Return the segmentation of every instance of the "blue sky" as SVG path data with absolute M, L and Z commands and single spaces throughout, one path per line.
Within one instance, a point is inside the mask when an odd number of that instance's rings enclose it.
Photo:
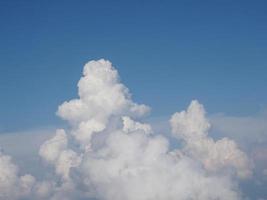
M 123 83 L 128 86 L 136 101 L 150 105 L 153 109 L 152 116 L 169 116 L 175 110 L 179 110 L 185 107 L 191 99 L 197 99 L 205 105 L 210 114 L 221 112 L 236 116 L 252 115 L 265 109 L 267 102 L 266 86 L 267 82 L 267 62 L 266 58 L 267 50 L 267 1 L 190 1 L 121 1 L 0 1 L 0 52 L 1 56 L 0 63 L 0 96 L 1 100 L 0 111 L 0 131 L 9 131 L 56 124 L 62 122 L 54 115 L 58 105 L 64 101 L 75 97 L 77 93 L 76 84 L 80 77 L 83 65 L 89 60 L 103 58 L 111 60 L 118 70 Z

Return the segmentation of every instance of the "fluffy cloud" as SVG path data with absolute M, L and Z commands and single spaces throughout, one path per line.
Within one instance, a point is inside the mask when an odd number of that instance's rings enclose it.
M 185 141 L 186 145 L 184 150 L 186 154 L 188 154 L 201 161 L 206 169 L 212 171 L 216 171 L 226 169 L 230 169 L 234 170 L 237 175 L 241 178 L 245 178 L 251 176 L 251 170 L 248 158 L 247 158 L 246 154 L 239 149 L 234 141 L 227 138 L 225 138 L 215 141 L 211 138 L 208 137 L 208 132 L 210 127 L 210 123 L 208 121 L 205 117 L 205 111 L 202 105 L 196 101 L 192 101 L 187 110 L 179 113 L 175 113 L 172 117 L 170 121 L 172 129 L 173 134 L 179 138 L 181 138 Z
M 147 134 L 148 134 L 152 133 L 152 129 L 150 125 L 149 124 L 145 124 L 137 122 L 136 122 L 129 117 L 125 116 L 123 118 L 122 116 L 123 124 L 123 131 L 126 132 L 131 132 L 142 131 Z
M 184 147 L 177 149 L 170 148 L 168 139 L 162 135 L 155 134 L 149 124 L 142 123 L 140 118 L 149 112 L 149 107 L 133 102 L 128 89 L 120 82 L 118 73 L 109 61 L 102 60 L 88 62 L 84 68 L 83 75 L 78 84 L 78 92 L 79 98 L 68 101 L 59 106 L 57 114 L 63 119 L 67 120 L 71 126 L 70 130 L 59 129 L 52 138 L 43 143 L 40 148 L 39 154 L 44 161 L 54 169 L 54 176 L 39 181 L 29 175 L 19 176 L 16 166 L 11 162 L 9 157 L 5 156 L 0 157 L 0 170 L 5 178 L 0 178 L 0 193 L 6 195 L 1 199 L 22 199 L 31 194 L 31 199 L 45 199 L 56 200 L 63 199 L 76 200 L 81 199 L 114 200 L 197 200 L 211 200 L 215 199 L 226 200 L 237 200 L 242 198 L 238 185 L 238 178 L 245 178 L 250 176 L 251 172 L 249 161 L 245 153 L 240 150 L 235 142 L 226 138 L 216 141 L 208 136 L 210 125 L 206 118 L 203 106 L 196 101 L 192 102 L 187 110 L 174 114 L 170 121 L 173 133 L 178 139 L 184 141 Z M 14 196 L 14 190 L 21 192 Z
M 69 171 L 71 167 L 73 167 L 78 166 L 80 162 L 80 158 L 77 154 L 77 153 L 70 149 L 67 149 L 67 142 L 68 144 L 67 136 L 64 130 L 57 130 L 57 131 L 54 137 L 49 140 L 48 140 L 42 145 L 41 145 L 39 153 L 42 158 L 49 163 L 55 165 L 56 172 L 57 174 L 62 176 L 65 180 L 69 178 Z
M 143 105 L 139 105 L 135 103 L 131 100 L 131 96 L 128 90 L 124 85 L 119 82 L 118 72 L 113 68 L 112 64 L 108 61 L 101 59 L 102 60 L 88 62 L 84 67 L 83 74 L 84 75 L 80 80 L 78 84 L 78 93 L 80 98 L 72 100 L 68 102 L 64 102 L 60 107 L 59 105 L 58 114 L 59 116 L 73 123 L 80 123 L 83 121 L 87 121 L 91 119 L 105 123 L 112 116 L 120 115 L 125 114 L 131 116 L 141 116 L 149 111 L 149 107 Z
M 11 157 L 0 152 L 0 199 L 3 200 L 9 200 L 25 198 L 31 194 L 31 191 L 35 182 L 35 178 L 33 176 L 26 174 L 28 175 L 19 176 L 18 173 L 18 167 L 12 162 Z
M 167 140 L 161 136 L 150 137 L 142 133 L 137 132 L 128 134 L 122 131 L 117 131 L 110 134 L 104 147 L 95 152 L 86 155 L 81 165 L 80 174 L 86 179 L 82 181 L 86 188 L 93 188 L 92 192 L 95 198 L 109 200 L 115 199 L 120 200 L 134 200 L 138 199 L 143 200 L 152 199 L 159 200 L 170 199 L 168 200 L 181 199 L 238 199 L 239 197 L 234 184 L 231 181 L 230 177 L 216 176 L 208 176 L 204 169 L 200 166 L 192 159 L 180 153 L 179 150 L 171 151 L 169 149 Z

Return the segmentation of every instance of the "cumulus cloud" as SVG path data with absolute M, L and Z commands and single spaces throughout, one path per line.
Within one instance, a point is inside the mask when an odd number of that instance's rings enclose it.
M 149 107 L 143 105 L 139 105 L 135 103 L 131 100 L 131 96 L 128 90 L 124 85 L 119 82 L 118 72 L 113 68 L 112 64 L 108 61 L 101 59 L 102 60 L 88 62 L 84 67 L 83 74 L 84 75 L 80 80 L 78 84 L 78 89 L 79 99 L 74 99 L 68 102 L 64 102 L 60 107 L 59 105 L 58 114 L 59 116 L 73 123 L 80 123 L 83 121 L 87 121 L 91 119 L 94 119 L 103 123 L 106 123 L 108 119 L 112 116 L 120 115 L 125 114 L 131 116 L 141 116 L 149 111 Z
M 35 178 L 32 176 L 27 174 L 22 176 L 19 176 L 18 171 L 19 171 L 17 166 L 13 163 L 11 157 L 0 152 L 0 199 L 3 200 L 8 200 L 19 199 L 24 198 L 30 195 L 35 181 Z
M 211 134 L 217 137 L 224 136 L 232 139 L 236 141 L 242 148 L 253 162 L 253 180 L 248 182 L 250 184 L 249 188 L 253 188 L 253 191 L 249 192 L 251 196 L 251 199 L 256 199 L 260 197 L 267 196 L 267 193 L 265 189 L 267 184 L 266 180 L 266 176 L 264 176 L 264 171 L 267 167 L 267 120 L 266 109 L 264 109 L 252 116 L 231 116 L 223 114 L 216 114 L 210 116 L 210 120 L 212 125 Z M 243 188 L 244 191 L 250 191 L 246 188 Z
M 211 125 L 205 117 L 205 111 L 202 105 L 196 101 L 196 100 L 192 101 L 187 110 L 179 113 L 175 113 L 170 120 L 172 131 L 175 136 L 180 137 L 185 141 L 186 145 L 184 151 L 191 156 L 201 161 L 207 170 L 215 171 L 224 169 L 228 168 L 234 170 L 240 178 L 245 178 L 251 175 L 251 170 L 250 166 L 249 161 L 245 153 L 240 150 L 237 145 L 234 141 L 227 138 L 225 138 L 215 141 L 212 138 L 208 137 L 208 132 Z
M 78 84 L 78 98 L 65 102 L 59 106 L 57 113 L 61 118 L 68 121 L 71 126 L 70 130 L 59 129 L 52 138 L 44 142 L 40 147 L 39 154 L 43 161 L 54 169 L 54 176 L 39 180 L 30 175 L 19 176 L 17 168 L 11 161 L 9 156 L 0 155 L 0 170 L 5 178 L 0 178 L 0 193 L 5 195 L 1 199 L 22 199 L 26 196 L 32 194 L 28 199 L 43 199 L 58 200 L 63 199 L 76 200 L 80 199 L 115 200 L 198 200 L 237 200 L 242 198 L 238 185 L 238 178 L 248 178 L 251 174 L 250 164 L 245 153 L 240 150 L 235 142 L 227 138 L 215 141 L 209 136 L 210 123 L 206 117 L 204 107 L 196 101 L 192 101 L 190 105 L 186 111 L 175 113 L 170 120 L 172 131 L 179 141 L 183 141 L 184 145 L 182 148 L 171 148 L 168 139 L 163 135 L 155 134 L 150 125 L 142 122 L 142 118 L 150 111 L 148 106 L 134 102 L 128 89 L 120 81 L 118 73 L 109 61 L 101 59 L 97 61 L 90 61 L 84 67 L 83 75 Z M 13 190 L 21 191 L 14 196 Z
M 148 124 L 147 124 L 136 122 L 129 117 L 125 116 L 123 118 L 122 116 L 123 126 L 123 131 L 126 132 L 131 132 L 142 131 L 147 134 L 148 134 L 152 133 L 152 129 L 150 125 Z
M 61 129 L 62 130 L 57 130 L 55 136 L 41 145 L 39 153 L 42 158 L 49 163 L 55 165 L 56 172 L 57 174 L 62 176 L 65 180 L 69 178 L 69 171 L 71 167 L 78 166 L 80 162 L 80 158 L 77 154 L 77 153 L 70 149 L 67 149 L 68 140 L 65 131 Z

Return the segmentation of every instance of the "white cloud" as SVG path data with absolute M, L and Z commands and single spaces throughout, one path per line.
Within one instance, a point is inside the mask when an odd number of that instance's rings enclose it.
M 109 200 L 113 199 L 122 200 L 145 200 L 150 199 L 161 200 L 168 199 L 170 200 L 179 199 L 238 199 L 238 193 L 234 185 L 231 181 L 230 177 L 207 175 L 204 169 L 196 162 L 190 158 L 178 152 L 173 152 L 169 151 L 168 142 L 163 136 L 149 136 L 143 133 L 135 132 L 130 134 L 126 134 L 122 131 L 117 131 L 110 134 L 107 140 L 106 146 L 94 152 L 87 154 L 82 163 L 80 170 L 81 176 L 84 177 L 83 183 L 85 187 L 93 189 L 92 193 L 98 199 L 102 199 Z
M 172 127 L 172 131 L 175 136 L 184 140 L 186 144 L 184 151 L 202 162 L 206 169 L 213 171 L 221 170 L 225 168 L 234 169 L 238 176 L 242 178 L 246 177 L 251 176 L 251 171 L 248 159 L 245 153 L 238 148 L 236 143 L 232 140 L 225 138 L 215 141 L 212 138 L 208 137 L 208 132 L 210 127 L 210 123 L 208 121 L 205 117 L 205 111 L 202 105 L 196 101 L 192 101 L 187 110 L 179 113 L 175 113 L 172 117 L 170 121 Z
M 59 105 L 58 114 L 59 116 L 73 123 L 79 123 L 83 121 L 87 121 L 91 119 L 104 123 L 112 116 L 125 114 L 131 116 L 141 116 L 145 114 L 149 111 L 149 107 L 132 102 L 129 91 L 124 85 L 119 82 L 118 72 L 113 68 L 112 64 L 108 61 L 101 59 L 102 60 L 88 62 L 84 67 L 83 74 L 84 75 L 80 80 L 78 84 L 79 94 L 80 99 L 75 99 L 68 102 L 64 102 L 60 107 Z
M 54 168 L 54 176 L 45 177 L 44 180 L 37 180 L 29 175 L 19 176 L 17 168 L 10 160 L 8 156 L 0 156 L 0 170 L 6 178 L 0 179 L 0 193 L 6 195 L 4 199 L 21 199 L 30 194 L 32 199 L 69 200 L 87 199 L 108 200 L 189 200 L 210 200 L 214 199 L 227 200 L 237 200 L 242 198 L 238 186 L 238 177 L 246 178 L 251 172 L 247 156 L 239 149 L 234 141 L 226 138 L 216 141 L 208 136 L 210 125 L 205 116 L 204 107 L 196 101 L 192 102 L 187 110 L 173 115 L 171 122 L 173 133 L 185 142 L 185 147 L 180 149 L 170 149 L 168 140 L 162 135 L 153 134 L 151 126 L 139 121 L 149 110 L 147 106 L 133 102 L 129 91 L 119 80 L 118 73 L 109 61 L 102 60 L 90 61 L 84 67 L 83 75 L 78 84 L 78 90 L 79 98 L 68 101 L 59 106 L 57 114 L 63 119 L 67 120 L 71 126 L 71 130 L 58 129 L 52 138 L 44 142 L 41 146 L 39 152 L 42 159 Z M 11 191 L 21 191 L 16 196 Z
M 149 124 L 145 124 L 137 122 L 136 122 L 129 117 L 125 116 L 123 118 L 122 116 L 123 124 L 123 131 L 125 132 L 129 132 L 129 133 L 131 132 L 142 131 L 147 134 L 148 134 L 152 133 L 152 129 L 150 125 Z
M 216 135 L 222 135 L 230 138 L 236 141 L 247 153 L 254 164 L 254 170 L 256 174 L 261 174 L 262 170 L 267 169 L 267 116 L 265 112 L 261 112 L 253 116 L 229 116 L 222 114 L 212 115 L 211 118 L 212 128 L 212 132 Z
M 55 165 L 56 172 L 57 174 L 62 176 L 65 180 L 69 178 L 69 172 L 71 167 L 74 167 L 80 164 L 80 158 L 74 150 L 67 149 L 68 141 L 67 136 L 64 130 L 60 129 L 59 131 L 58 129 L 54 137 L 48 140 L 43 144 L 41 145 L 39 153 L 42 158 L 49 163 Z
M 11 157 L 0 152 L 0 198 L 1 200 L 16 199 L 25 198 L 31 194 L 31 191 L 35 182 L 35 178 L 33 176 L 29 175 L 19 176 L 18 171 L 19 171 L 17 166 L 12 162 Z

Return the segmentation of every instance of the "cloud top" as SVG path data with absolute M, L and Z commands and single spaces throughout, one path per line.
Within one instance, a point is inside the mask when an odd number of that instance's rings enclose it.
M 120 83 L 119 78 L 118 72 L 114 68 L 110 62 L 102 59 L 97 61 L 90 61 L 84 66 L 83 75 L 78 84 L 78 89 L 79 99 L 74 99 L 68 102 L 64 102 L 58 109 L 58 115 L 64 119 L 68 120 L 71 122 L 79 122 L 91 119 L 95 119 L 98 121 L 106 122 L 107 119 L 113 115 L 119 115 L 126 114 L 132 116 L 141 116 L 145 114 L 149 111 L 149 107 L 143 105 L 139 105 L 135 103 L 131 100 L 131 96 L 128 90 L 124 85 Z

